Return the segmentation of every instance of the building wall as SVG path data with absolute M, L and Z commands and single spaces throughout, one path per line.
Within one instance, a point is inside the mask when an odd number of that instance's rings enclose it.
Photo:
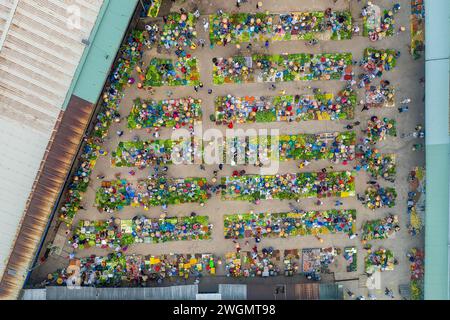
M 426 52 L 426 102 L 426 169 L 427 173 L 426 192 L 425 251 L 425 299 L 449 299 L 449 262 L 448 258 L 449 232 L 449 127 L 449 84 L 450 26 L 450 0 L 425 0 L 426 26 L 425 42 Z

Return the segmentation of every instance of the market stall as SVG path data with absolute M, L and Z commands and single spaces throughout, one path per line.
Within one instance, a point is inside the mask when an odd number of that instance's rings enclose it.
M 315 248 L 313 249 L 303 249 L 302 252 L 302 272 L 305 273 L 319 273 L 321 264 L 320 261 L 320 253 L 321 249 L 319 248 Z
M 151 275 L 151 278 L 159 281 L 166 279 L 171 280 L 171 279 L 182 278 L 186 280 L 192 277 L 198 278 L 207 275 L 215 275 L 216 273 L 217 258 L 211 254 L 186 254 L 188 255 L 180 254 L 168 254 L 170 255 L 154 256 L 150 256 L 146 265 Z
M 303 134 L 299 135 L 283 135 L 279 137 L 279 149 L 278 151 L 280 160 L 314 160 L 327 159 L 335 164 L 344 161 L 351 161 L 354 159 L 356 138 L 355 132 L 351 131 L 350 132 L 340 133 L 326 133 L 314 135 Z
M 195 29 L 197 18 L 191 13 L 180 13 L 172 12 L 165 16 L 165 23 L 163 24 L 162 33 L 160 39 L 161 45 L 168 49 L 175 47 L 190 47 L 195 48 L 197 40 L 197 33 Z
M 301 264 L 299 250 L 297 249 L 291 249 L 289 250 L 285 250 L 284 253 L 284 257 L 283 261 L 284 267 L 284 275 L 287 276 L 293 276 L 297 274 Z
M 384 49 L 366 48 L 364 51 L 364 55 L 362 60 L 360 64 L 365 72 L 360 75 L 360 81 L 358 86 L 362 88 L 370 84 L 374 79 L 382 77 L 385 71 L 389 71 L 395 68 L 397 64 L 397 60 L 400 56 L 400 51 L 395 50 L 391 49 Z
M 344 258 L 346 262 L 346 271 L 349 272 L 356 272 L 357 270 L 357 248 L 353 246 L 349 247 L 345 247 L 343 252 Z
M 150 0 L 150 6 L 148 7 L 147 16 L 150 17 L 157 17 L 162 3 L 162 0 Z
M 424 253 L 421 249 L 413 248 L 408 252 L 407 256 L 409 260 L 410 264 L 410 280 L 411 300 L 424 300 Z
M 424 0 L 411 0 L 410 30 L 411 35 L 410 52 L 414 59 L 420 59 L 425 49 L 425 15 Z
M 414 236 L 419 234 L 423 231 L 425 218 L 424 206 L 425 194 L 425 169 L 422 167 L 415 167 L 409 174 L 408 179 L 409 185 L 409 189 L 407 203 L 407 207 L 409 220 L 408 227 L 409 233 Z
M 398 262 L 394 259 L 394 255 L 392 251 L 384 248 L 380 248 L 374 251 L 369 250 L 365 260 L 365 270 L 367 274 L 372 274 L 376 271 L 390 271 L 394 270 L 394 265 Z
M 367 85 L 365 89 L 365 103 L 368 108 L 395 107 L 395 90 L 394 86 L 390 85 L 388 81 L 382 79 L 379 86 Z
M 186 56 L 179 56 L 176 60 L 160 58 L 154 58 L 150 61 L 145 78 L 144 84 L 146 87 L 175 86 L 198 86 L 200 83 L 200 75 L 198 67 L 198 62 L 197 58 L 193 57 L 189 54 L 184 55 Z
M 164 127 L 181 128 L 188 127 L 201 122 L 202 118 L 201 100 L 188 97 L 189 98 L 173 99 L 168 99 L 160 101 L 150 100 L 143 101 L 139 98 L 135 99 L 130 113 L 127 119 L 129 129 L 154 128 Z
M 378 219 L 365 222 L 362 227 L 362 235 L 361 237 L 363 241 L 381 239 L 387 239 L 393 237 L 400 229 L 400 225 L 398 220 L 398 216 L 390 214 L 385 217 L 381 219 Z
M 280 254 L 279 250 L 275 250 L 272 248 L 263 248 L 259 253 L 256 249 L 250 252 L 246 251 L 227 253 L 225 257 L 225 262 L 226 275 L 229 277 L 263 277 L 276 276 L 280 274 L 280 265 L 279 267 Z
M 282 161 L 295 160 L 319 160 L 326 159 L 333 163 L 352 161 L 355 156 L 356 135 L 354 131 L 342 133 L 302 134 L 297 135 L 267 136 L 244 136 L 225 139 L 223 147 L 223 156 L 218 160 L 232 165 L 239 164 L 254 164 L 253 160 L 270 159 Z M 142 169 L 157 164 L 172 164 L 175 158 L 176 163 L 193 164 L 194 155 L 204 160 L 203 140 L 198 145 L 193 137 L 187 140 L 183 139 L 178 140 L 124 141 L 119 142 L 118 147 L 112 153 L 111 163 L 113 167 L 138 167 Z
M 302 272 L 306 275 L 313 276 L 317 274 L 324 273 L 329 273 L 329 265 L 334 262 L 339 250 L 333 247 L 329 247 L 327 248 L 307 248 L 302 250 Z
M 116 252 L 105 256 L 97 256 L 93 255 L 89 257 L 80 259 L 80 276 L 82 286 L 97 287 L 122 287 L 145 285 L 153 281 L 160 283 L 165 280 L 172 282 L 181 279 L 197 278 L 207 275 L 214 275 L 216 272 L 217 258 L 211 254 L 182 254 L 152 255 L 147 256 L 137 255 L 126 255 L 122 252 Z M 68 285 L 67 282 L 71 275 L 69 268 L 64 268 L 48 275 L 50 285 Z
M 363 10 L 363 35 L 370 38 L 371 41 L 375 41 L 383 38 L 393 36 L 395 33 L 395 22 L 394 15 L 398 12 L 397 5 L 394 5 L 392 9 L 387 9 L 381 10 L 381 8 L 373 3 L 369 3 Z
M 395 206 L 395 202 L 397 195 L 395 188 L 389 187 L 385 188 L 378 185 L 374 185 L 367 188 L 365 192 L 365 196 L 364 200 L 366 207 L 372 210 L 378 209 L 386 207 L 391 208 Z
M 137 167 L 141 169 L 159 164 L 172 164 L 174 159 L 179 163 L 192 164 L 193 154 L 190 150 L 193 149 L 192 142 L 181 139 L 177 141 L 171 140 L 134 141 L 123 141 L 119 142 L 118 147 L 112 153 L 111 163 L 112 167 Z
M 390 182 L 394 182 L 396 175 L 396 158 L 395 154 L 384 154 L 380 153 L 379 149 L 373 148 L 367 148 L 366 152 L 360 153 L 356 152 L 356 159 L 359 167 L 368 172 L 369 172 L 372 177 L 376 179 L 380 177 Z
M 385 140 L 387 136 L 397 137 L 396 121 L 394 119 L 384 118 L 380 118 L 376 116 L 372 116 L 368 122 L 367 128 L 365 132 L 367 136 L 366 139 L 370 144 L 374 145 L 378 142 Z
M 254 67 L 256 82 L 280 82 L 306 80 L 352 80 L 352 55 L 348 53 L 336 53 L 308 54 L 300 53 L 298 54 L 265 55 L 257 54 L 252 56 Z

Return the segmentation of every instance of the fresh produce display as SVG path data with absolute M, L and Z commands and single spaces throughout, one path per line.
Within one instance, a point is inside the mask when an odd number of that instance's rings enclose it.
M 155 283 L 159 284 L 166 280 L 170 282 L 179 279 L 184 279 L 195 278 L 206 275 L 212 275 L 216 273 L 217 258 L 211 254 L 177 254 L 155 255 L 144 256 L 138 255 L 125 255 L 122 251 L 104 256 L 97 256 L 93 255 L 89 257 L 70 261 L 79 266 L 72 269 L 66 268 L 49 275 L 50 282 L 58 285 L 73 286 L 75 283 L 81 286 L 98 287 L 125 287 Z
M 170 12 L 166 17 L 166 21 L 163 26 L 161 35 L 160 40 L 161 45 L 168 49 L 175 47 L 181 46 L 186 47 L 196 46 L 197 38 L 197 32 L 195 31 L 195 27 L 197 19 L 192 13 L 182 13 Z
M 414 59 L 420 59 L 425 49 L 425 9 L 423 0 L 411 0 L 410 32 L 411 34 L 410 52 Z
M 335 53 L 313 54 L 300 53 L 298 54 L 289 54 L 267 55 L 255 54 L 251 56 L 236 56 L 228 58 L 213 58 L 213 80 L 214 84 L 218 85 L 230 83 L 275 82 L 293 81 L 306 80 L 352 80 L 352 55 L 349 53 Z
M 128 182 L 124 179 L 112 181 L 104 181 L 98 190 L 97 188 L 95 205 L 100 212 L 112 213 L 116 211 L 120 211 L 124 206 L 141 207 L 146 211 L 151 206 L 164 206 L 184 203 L 197 202 L 201 203 L 207 200 L 210 195 L 207 188 L 206 178 L 200 178 L 170 179 L 168 178 L 161 177 L 141 180 L 136 184 Z
M 312 211 L 297 213 L 290 212 L 288 213 L 261 213 L 257 214 L 253 213 L 229 215 L 224 216 L 224 232 L 227 239 L 266 237 L 283 238 L 293 236 L 302 236 L 322 234 L 345 233 L 350 235 L 354 233 L 356 229 L 355 223 L 356 214 L 356 210 L 331 210 L 327 211 Z
M 150 5 L 148 11 L 148 17 L 157 17 L 162 3 L 162 0 L 150 0 Z
M 224 148 L 223 163 L 237 162 L 237 158 L 242 157 L 242 163 L 250 163 L 251 156 L 274 158 L 271 148 L 274 142 L 274 148 L 278 147 L 278 160 L 282 161 L 293 160 L 317 160 L 326 159 L 334 163 L 338 163 L 342 161 L 350 161 L 354 159 L 356 138 L 355 132 L 340 133 L 336 133 L 287 135 L 273 137 L 269 136 L 251 137 L 245 137 L 227 139 Z M 201 146 L 196 145 L 194 137 L 187 140 L 182 139 L 178 141 L 168 140 L 134 141 L 119 142 L 117 149 L 112 152 L 112 167 L 135 167 L 144 168 L 160 162 L 171 165 L 175 156 L 177 163 L 192 164 L 195 154 L 203 156 Z
M 389 49 L 384 49 L 366 48 L 364 52 L 364 56 L 362 61 L 360 63 L 365 73 L 360 76 L 360 80 L 359 87 L 363 87 L 368 85 L 376 78 L 380 78 L 383 76 L 383 72 L 390 71 L 396 67 L 397 63 L 397 59 L 400 55 L 400 51 Z
M 424 253 L 421 249 L 413 248 L 408 252 L 407 256 L 409 260 L 410 264 L 410 276 L 411 274 L 410 280 L 411 300 L 424 300 Z
M 320 172 L 289 174 L 270 176 L 247 175 L 243 176 L 226 177 L 222 178 L 222 183 L 226 186 L 222 193 L 223 200 L 234 200 L 255 201 L 263 199 L 295 199 L 315 197 L 347 197 L 355 195 L 354 174 L 348 170 L 343 172 L 334 172 L 326 173 Z
M 374 148 L 369 148 L 363 153 L 356 153 L 356 158 L 359 166 L 368 172 L 369 172 L 372 177 L 376 179 L 376 178 L 381 177 L 387 181 L 394 182 L 396 175 L 396 158 L 395 154 L 382 154 L 378 149 Z
M 362 240 L 367 241 L 367 240 L 382 239 L 386 239 L 393 236 L 397 232 L 400 230 L 400 224 L 399 226 L 398 216 L 390 214 L 384 218 L 375 220 L 367 221 L 363 224 L 362 229 Z
M 374 145 L 378 142 L 385 140 L 387 136 L 397 137 L 396 121 L 392 119 L 385 118 L 381 119 L 376 116 L 372 116 L 368 122 L 368 126 L 365 132 L 367 134 L 367 138 L 366 138 L 369 143 Z
M 385 207 L 391 208 L 395 206 L 395 202 L 397 195 L 396 189 L 390 187 L 384 188 L 377 185 L 374 186 L 369 186 L 365 192 L 365 203 L 366 207 L 372 210 L 379 209 Z
M 345 247 L 344 250 L 344 257 L 347 263 L 346 270 L 348 272 L 353 272 L 357 271 L 357 248 L 355 247 Z
M 198 68 L 198 62 L 197 58 L 193 57 L 188 53 L 185 57 L 181 56 L 174 61 L 170 59 L 157 58 L 153 58 L 150 62 L 145 79 L 144 85 L 148 87 L 173 86 L 194 86 L 200 84 L 200 76 Z
M 395 4 L 392 9 L 386 9 L 382 10 L 378 5 L 371 4 L 366 7 L 365 14 L 363 18 L 363 35 L 368 36 L 372 41 L 376 41 L 383 38 L 393 36 L 395 33 L 395 21 L 394 16 L 397 11 Z
M 365 259 L 365 271 L 370 274 L 374 273 L 376 271 L 390 271 L 394 270 L 394 266 L 396 263 L 393 252 L 390 250 L 382 248 L 377 249 L 379 250 L 371 251 L 369 252 Z
M 237 97 L 229 95 L 216 97 L 215 104 L 215 114 L 213 120 L 218 125 L 229 125 L 230 122 L 235 123 L 243 123 L 266 122 L 284 121 L 289 122 L 295 121 L 322 120 L 351 120 L 354 116 L 354 110 L 356 103 L 356 93 L 350 89 L 343 89 L 336 97 L 332 94 L 319 94 L 302 96 L 298 95 L 292 96 L 255 97 L 253 96 Z
M 138 216 L 130 220 L 111 219 L 103 221 L 94 221 L 80 220 L 77 227 L 74 232 L 70 241 L 72 247 L 80 250 L 91 247 L 110 248 L 123 248 L 136 243 L 158 243 L 171 241 L 192 240 L 201 240 L 210 239 L 211 231 L 207 216 L 183 217 L 176 217 L 156 219 L 152 219 L 142 216 Z
M 422 167 L 415 167 L 410 173 L 408 179 L 409 185 L 409 189 L 407 203 L 407 208 L 409 220 L 408 226 L 408 230 L 410 234 L 414 236 L 422 233 L 423 232 L 425 217 L 424 207 L 425 193 L 425 169 Z
M 159 101 L 143 101 L 139 98 L 135 99 L 130 114 L 127 119 L 129 129 L 154 128 L 165 127 L 180 128 L 189 127 L 202 121 L 201 99 L 188 98 L 176 99 L 171 99 Z
M 315 37 L 320 37 L 324 39 L 338 40 L 351 39 L 352 35 L 352 20 L 351 13 L 347 11 L 338 12 L 328 9 L 324 11 L 300 12 L 295 12 L 284 14 L 254 13 L 241 13 L 231 14 L 223 13 L 219 15 L 210 15 L 210 38 L 211 44 L 220 45 L 225 45 L 229 43 L 254 42 L 267 40 L 276 41 L 301 40 L 309 40 Z
M 191 142 L 182 140 L 178 141 L 168 140 L 155 140 L 151 141 L 131 141 L 119 142 L 117 149 L 112 152 L 111 166 L 116 167 L 133 167 L 144 168 L 152 166 L 158 163 L 171 164 L 174 156 L 175 156 L 177 160 L 184 161 L 191 163 L 191 158 L 185 156 L 184 153 L 186 149 L 190 148 Z

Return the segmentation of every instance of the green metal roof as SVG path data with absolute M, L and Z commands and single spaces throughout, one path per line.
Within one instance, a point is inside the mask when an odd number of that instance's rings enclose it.
M 449 286 L 448 273 L 448 222 L 449 206 L 448 202 L 449 188 L 449 164 L 448 166 L 450 148 L 448 144 L 442 144 L 440 145 L 427 145 L 426 150 L 426 159 L 427 165 L 426 180 L 426 210 L 425 233 L 425 299 L 448 299 L 448 290 Z
M 446 0 L 425 0 L 425 12 L 426 18 L 425 22 L 426 26 L 425 32 L 426 50 L 426 60 L 445 59 L 449 59 L 450 49 L 450 1 Z
M 425 44 L 426 48 L 426 137 L 426 210 L 425 233 L 425 299 L 429 300 L 434 299 L 445 300 L 449 299 L 449 262 L 448 258 L 449 246 L 449 154 L 450 150 L 449 143 L 449 85 L 450 21 L 449 17 L 450 11 L 450 0 L 425 0 L 426 24 Z
M 320 283 L 319 286 L 319 299 L 322 300 L 343 300 L 344 294 L 344 290 L 342 285 L 341 284 L 331 283 Z
M 131 19 L 137 4 L 139 0 L 104 0 L 99 16 L 89 39 L 90 43 L 84 52 L 65 102 L 63 107 L 66 107 L 71 95 L 73 94 L 92 103 L 96 103 L 100 95 L 110 70 L 112 64 L 120 47 L 123 38 Z

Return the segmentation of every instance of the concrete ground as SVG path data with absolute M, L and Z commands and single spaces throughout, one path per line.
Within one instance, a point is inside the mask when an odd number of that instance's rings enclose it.
M 423 247 L 423 236 L 410 237 L 406 226 L 408 222 L 407 210 L 408 174 L 413 167 L 424 165 L 424 153 L 412 151 L 412 144 L 420 141 L 400 139 L 400 134 L 412 132 L 417 124 L 424 124 L 424 89 L 419 80 L 424 74 L 424 60 L 412 60 L 408 47 L 410 39 L 409 28 L 410 0 L 397 0 L 403 7 L 396 17 L 396 27 L 405 26 L 407 30 L 395 36 L 374 43 L 361 35 L 345 41 L 324 41 L 314 47 L 305 46 L 303 41 L 272 42 L 268 51 L 263 48 L 263 43 L 253 43 L 253 52 L 286 53 L 310 53 L 352 52 L 354 60 L 360 60 L 365 47 L 390 48 L 402 51 L 397 66 L 393 71 L 383 73 L 383 79 L 389 80 L 396 87 L 397 103 L 406 97 L 411 98 L 410 112 L 400 114 L 396 108 L 373 109 L 361 112 L 362 105 L 356 108 L 356 120 L 361 121 L 361 125 L 355 129 L 359 138 L 363 137 L 361 130 L 372 115 L 383 116 L 396 119 L 398 124 L 398 138 L 389 137 L 376 146 L 384 153 L 397 153 L 397 175 L 395 184 L 398 194 L 395 208 L 369 211 L 355 197 L 342 199 L 343 208 L 356 209 L 358 231 L 364 221 L 384 217 L 388 212 L 399 215 L 401 229 L 393 239 L 370 241 L 374 248 L 381 246 L 392 250 L 399 262 L 395 270 L 381 273 L 381 289 L 370 291 L 380 299 L 390 299 L 383 294 L 386 286 L 394 290 L 395 298 L 399 300 L 398 285 L 409 283 L 409 264 L 405 255 L 411 247 Z M 252 210 L 256 212 L 289 212 L 289 201 L 267 200 L 258 205 L 240 201 L 222 201 L 218 196 L 214 196 L 202 207 L 197 204 L 186 204 L 168 207 L 168 216 L 185 216 L 194 210 L 199 215 L 208 215 L 213 226 L 212 239 L 205 241 L 173 242 L 158 244 L 142 244 L 131 246 L 127 254 L 198 253 L 213 253 L 220 256 L 235 249 L 233 242 L 223 238 L 223 218 L 225 214 L 244 213 Z M 238 53 L 234 45 L 210 48 L 207 44 L 204 48 L 198 47 L 192 54 L 199 58 L 201 79 L 205 87 L 197 92 L 191 87 L 159 87 L 153 96 L 144 90 L 139 90 L 134 86 L 126 89 L 125 96 L 120 106 L 120 112 L 124 119 L 129 113 L 134 99 L 165 99 L 167 89 L 174 92 L 173 99 L 190 96 L 202 99 L 203 117 L 203 129 L 216 128 L 225 131 L 226 127 L 219 127 L 208 119 L 214 111 L 214 97 L 220 95 L 275 95 L 269 88 L 269 84 L 257 83 L 240 85 L 236 84 L 216 86 L 212 84 L 212 57 L 228 57 Z M 258 248 L 270 246 L 280 250 L 335 246 L 339 247 L 358 246 L 358 271 L 354 273 L 343 272 L 344 259 L 337 259 L 335 280 L 347 280 L 341 283 L 357 295 L 368 296 L 368 289 L 361 285 L 361 281 L 354 280 L 364 275 L 364 252 L 360 239 L 350 239 L 345 235 L 326 235 L 322 244 L 313 236 L 282 239 L 263 239 Z M 337 10 L 350 8 L 356 22 L 362 29 L 361 8 L 366 1 L 330 0 L 279 0 L 275 1 L 263 1 L 263 11 L 278 12 L 321 10 L 331 7 Z M 277 122 L 265 124 L 250 124 L 235 126 L 243 129 L 256 128 L 279 129 L 281 134 L 314 133 L 342 131 L 350 121 L 309 121 L 291 123 Z M 338 81 L 318 81 L 314 82 L 286 82 L 277 84 L 277 90 L 286 90 L 286 94 L 305 94 L 312 93 L 310 86 L 320 88 L 325 92 L 337 93 L 346 83 Z M 221 8 L 225 12 L 238 12 L 234 1 L 186 1 L 182 6 L 191 10 L 196 2 L 202 15 L 197 25 L 198 37 L 209 41 L 201 22 L 203 18 Z M 152 138 L 145 130 L 127 130 L 125 120 L 112 126 L 104 149 L 111 151 L 122 141 L 130 140 L 137 135 L 143 140 Z M 96 220 L 109 218 L 108 214 L 100 214 L 94 206 L 95 191 L 102 182 L 94 178 L 84 199 L 86 209 L 79 212 L 75 218 L 74 224 L 81 219 Z M 135 176 L 130 176 L 127 169 L 110 168 L 110 156 L 99 158 L 92 175 L 105 174 L 105 180 L 114 179 L 114 175 L 119 172 L 130 181 L 149 176 L 149 170 L 138 171 Z M 173 177 L 205 177 L 211 180 L 213 170 L 217 170 L 217 166 L 207 166 L 206 171 L 201 171 L 198 165 L 169 166 L 168 176 Z M 52 256 L 32 274 L 32 282 L 36 283 L 45 278 L 46 274 L 67 263 L 66 256 L 72 250 L 67 246 L 59 256 Z M 317 171 L 331 164 L 324 161 L 314 162 L 299 171 L 296 161 L 280 163 L 280 173 Z M 155 218 L 160 217 L 161 209 L 154 207 L 147 211 L 127 207 L 112 216 L 128 219 L 140 214 Z M 336 198 L 324 199 L 324 205 L 317 207 L 314 199 L 303 199 L 298 206 L 306 210 L 324 210 L 333 208 Z M 359 172 L 356 179 L 356 193 L 364 194 L 369 178 L 365 172 Z M 244 169 L 249 173 L 259 173 L 253 166 L 232 167 L 225 165 L 219 176 L 230 175 L 232 171 Z M 92 254 L 107 255 L 107 250 L 95 248 L 76 252 L 76 257 L 84 257 Z M 241 5 L 239 12 L 255 12 L 255 0 Z M 383 0 L 371 1 L 383 8 L 390 8 L 393 1 Z M 170 138 L 173 129 L 167 128 L 161 131 L 160 138 Z M 145 62 L 158 55 L 155 50 L 145 52 Z M 178 11 L 181 1 L 177 1 L 171 9 L 164 5 L 164 11 Z M 334 170 L 353 169 L 354 162 L 346 166 L 335 165 Z M 392 186 L 389 182 L 379 179 L 381 186 Z M 118 139 L 116 130 L 124 130 L 125 134 Z M 358 101 L 363 98 L 364 90 L 358 90 Z M 248 249 L 241 240 L 242 250 L 249 250 L 253 244 L 252 240 Z M 357 76 L 362 71 L 356 65 L 353 70 Z M 206 91 L 210 88 L 214 91 L 210 96 Z

